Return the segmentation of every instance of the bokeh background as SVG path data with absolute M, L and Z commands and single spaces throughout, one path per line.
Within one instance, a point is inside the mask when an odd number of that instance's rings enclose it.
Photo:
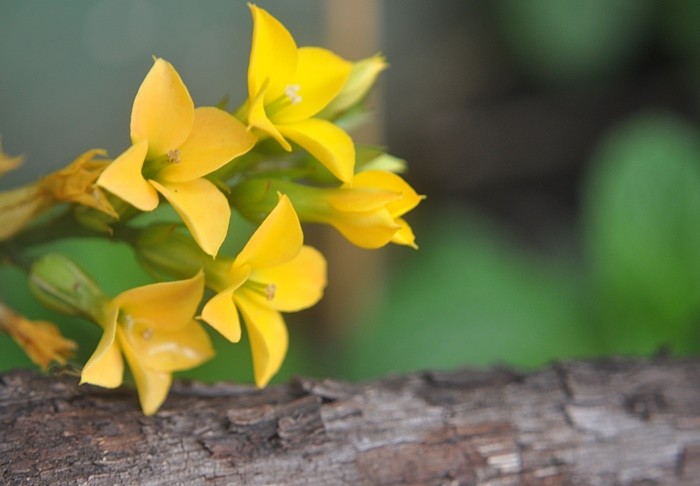
M 415 230 L 420 251 L 398 246 L 371 252 L 354 248 L 328 228 L 308 227 L 307 242 L 323 249 L 330 261 L 330 284 L 325 300 L 313 310 L 287 316 L 291 337 L 290 353 L 277 382 L 298 374 L 359 379 L 411 370 L 497 364 L 531 368 L 558 359 L 624 354 L 698 353 L 700 346 L 700 4 L 692 0 L 443 0 L 437 3 L 418 0 L 262 0 L 258 3 L 282 21 L 301 45 L 322 45 L 352 60 L 383 52 L 390 63 L 370 101 L 375 120 L 355 134 L 359 141 L 384 144 L 391 153 L 408 161 L 407 180 L 428 199 L 407 217 Z M 0 179 L 0 190 L 14 187 L 60 167 L 87 148 L 101 147 L 116 155 L 128 144 L 128 121 L 133 97 L 155 54 L 173 62 L 199 105 L 215 104 L 226 94 L 236 103 L 243 99 L 252 21 L 243 0 L 102 0 L 73 2 L 0 0 L 0 134 L 6 153 L 26 155 L 25 167 Z M 66 241 L 51 246 L 77 259 L 110 294 L 149 282 L 126 247 L 105 242 Z M 83 363 L 93 350 L 100 333 L 83 322 L 55 316 L 34 303 L 21 272 L 1 267 L 0 296 L 30 317 L 59 321 L 65 334 L 82 344 L 76 362 Z M 231 346 L 214 336 L 218 357 L 186 376 L 210 380 L 253 381 L 247 343 Z M 0 370 L 32 365 L 7 336 L 0 336 Z M 230 249 L 243 242 L 252 227 L 234 218 Z

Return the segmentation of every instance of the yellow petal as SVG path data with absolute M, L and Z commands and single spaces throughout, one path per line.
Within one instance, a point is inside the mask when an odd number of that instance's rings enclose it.
M 352 69 L 352 64 L 328 50 L 316 47 L 305 47 L 298 50 L 298 62 L 296 72 L 289 86 L 299 87 L 296 93 L 299 97 L 297 102 L 285 104 L 286 105 L 271 117 L 275 123 L 291 123 L 307 119 L 318 113 L 336 97 L 343 87 Z
M 141 85 L 134 100 L 131 117 L 131 137 L 133 144 L 144 140 L 148 140 L 148 150 L 147 159 L 151 159 L 165 154 L 169 151 L 177 148 L 186 140 L 192 128 L 194 117 L 194 104 L 187 89 L 179 75 L 170 63 L 162 59 L 157 59 Z
M 191 369 L 210 359 L 215 354 L 209 336 L 198 322 L 191 320 L 186 326 L 175 330 L 160 329 L 155 330 L 140 322 L 130 326 L 125 326 L 123 334 L 136 355 L 144 367 L 159 371 L 170 372 Z
M 315 249 L 305 245 L 296 257 L 290 262 L 254 272 L 250 277 L 251 280 L 274 286 L 273 298 L 266 301 L 267 305 L 279 311 L 289 312 L 298 311 L 312 306 L 320 300 L 327 283 L 326 259 Z M 264 300 L 264 296 L 259 297 Z
M 344 182 L 351 182 L 353 178 L 355 159 L 355 148 L 351 137 L 341 129 L 332 123 L 325 120 L 315 119 L 314 118 L 290 124 L 276 125 L 281 134 L 298 144 L 325 166 L 335 177 Z
M 142 141 L 133 145 L 108 165 L 97 180 L 97 185 L 107 190 L 142 211 L 150 211 L 156 208 L 159 202 L 158 193 L 142 175 L 142 169 L 148 146 L 147 141 Z
M 159 330 L 176 330 L 184 328 L 189 325 L 197 309 L 204 290 L 204 274 L 200 272 L 191 279 L 167 282 L 161 282 L 131 289 L 121 293 L 111 301 L 123 312 L 126 323 L 137 324 L 152 331 Z
M 258 387 L 264 387 L 281 366 L 288 348 L 288 335 L 286 326 L 280 313 L 253 300 L 247 292 L 242 289 L 234 297 L 244 319 L 250 342 L 253 361 L 255 382 Z
M 265 10 L 254 5 L 249 4 L 253 20 L 253 34 L 248 74 L 248 81 L 249 99 L 253 98 L 259 93 L 265 82 L 269 79 L 269 86 L 265 93 L 265 104 L 270 102 L 283 94 L 285 88 L 291 81 L 297 66 L 297 46 L 289 31 L 276 19 Z
M 204 107 L 195 109 L 194 122 L 190 135 L 179 148 L 179 162 L 169 164 L 157 174 L 158 179 L 176 182 L 183 182 L 202 177 L 220 168 L 231 160 L 249 151 L 255 144 L 256 138 L 242 123 L 229 114 L 217 108 L 211 107 Z
M 357 213 L 342 213 L 327 221 L 334 227 L 346 238 L 354 244 L 362 248 L 373 249 L 384 246 L 392 240 L 394 234 L 401 228 L 386 208 L 382 208 L 381 210 Z
M 104 324 L 104 332 L 95 350 L 83 368 L 80 383 L 87 383 L 108 388 L 115 388 L 122 384 L 124 367 L 119 344 L 116 340 L 118 308 L 114 307 L 109 313 Z
M 254 269 L 262 268 L 281 264 L 292 260 L 299 252 L 303 244 L 303 233 L 296 213 L 287 195 L 281 195 L 276 206 L 260 225 L 235 260 L 234 266 L 248 264 Z
M 141 362 L 139 357 L 130 346 L 128 341 L 124 335 L 122 330 L 118 328 L 118 338 L 136 384 L 138 394 L 143 413 L 146 415 L 152 415 L 156 413 L 166 398 L 172 382 L 172 377 L 170 373 L 151 369 L 147 367 Z
M 412 187 L 404 180 L 399 176 L 391 172 L 371 170 L 362 172 L 356 174 L 352 184 L 356 188 L 373 188 L 386 190 L 401 194 L 400 198 L 388 204 L 387 208 L 394 217 L 400 216 L 416 207 L 425 196 L 418 195 Z
M 397 244 L 409 246 L 415 249 L 418 249 L 418 247 L 415 243 L 415 237 L 413 232 L 411 228 L 406 221 L 401 218 L 397 218 L 396 221 L 400 226 L 400 229 L 396 232 L 392 238 L 392 242 Z
M 401 193 L 385 190 L 373 188 L 353 187 L 348 186 L 340 189 L 327 191 L 324 198 L 335 210 L 346 212 L 360 212 L 371 211 L 386 207 L 389 204 L 402 198 Z
M 240 322 L 237 310 L 233 300 L 234 287 L 218 293 L 207 302 L 202 311 L 201 318 L 203 320 L 231 342 L 239 342 L 241 335 L 241 331 Z
M 154 186 L 170 203 L 182 219 L 197 243 L 207 254 L 215 256 L 226 236 L 229 224 L 230 214 L 230 208 L 226 198 L 213 183 L 205 179 L 201 178 L 185 182 L 164 182 L 150 181 Z
M 264 96 L 266 89 L 266 84 L 255 97 L 251 99 L 248 112 L 248 122 L 251 127 L 255 128 L 272 137 L 287 151 L 291 151 L 291 145 L 284 138 L 277 128 L 268 117 L 264 105 Z

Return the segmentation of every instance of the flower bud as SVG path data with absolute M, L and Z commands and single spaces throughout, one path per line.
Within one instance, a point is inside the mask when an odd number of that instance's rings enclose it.
M 177 225 L 171 224 L 155 224 L 144 228 L 136 241 L 134 246 L 138 260 L 149 271 L 157 275 L 167 275 L 172 277 L 185 279 L 190 278 L 202 269 L 207 261 L 213 260 L 210 256 L 203 252 L 197 243 L 188 235 L 177 230 Z
M 97 285 L 84 271 L 68 258 L 58 254 L 49 254 L 38 260 L 31 267 L 29 278 L 29 287 L 36 298 L 47 308 L 69 315 L 82 315 L 98 322 L 108 300 Z
M 321 112 L 318 117 L 326 119 L 334 119 L 340 114 L 351 108 L 356 104 L 364 99 L 374 85 L 379 74 L 388 67 L 384 57 L 378 54 L 354 63 L 348 78 L 340 93 Z

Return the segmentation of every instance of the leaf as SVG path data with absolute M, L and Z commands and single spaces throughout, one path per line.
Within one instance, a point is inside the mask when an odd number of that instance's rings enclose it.
M 695 128 L 673 117 L 664 115 L 642 115 L 626 122 L 612 130 L 593 156 L 593 169 L 584 191 L 584 214 L 586 243 L 591 266 L 594 294 L 605 325 L 603 331 L 612 341 L 616 351 L 650 352 L 663 341 L 685 346 L 700 308 L 700 138 Z

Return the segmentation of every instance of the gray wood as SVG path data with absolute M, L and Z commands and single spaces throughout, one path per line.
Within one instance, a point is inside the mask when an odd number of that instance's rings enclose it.
M 305 378 L 263 389 L 231 384 L 176 383 L 166 403 L 155 417 L 142 416 L 133 390 L 108 390 L 78 385 L 75 377 L 46 377 L 30 371 L 14 371 L 0 376 L 0 484 L 481 484 L 485 485 L 556 484 L 700 484 L 700 360 L 618 360 L 566 362 L 526 374 L 500 369 L 413 373 L 359 384 Z

